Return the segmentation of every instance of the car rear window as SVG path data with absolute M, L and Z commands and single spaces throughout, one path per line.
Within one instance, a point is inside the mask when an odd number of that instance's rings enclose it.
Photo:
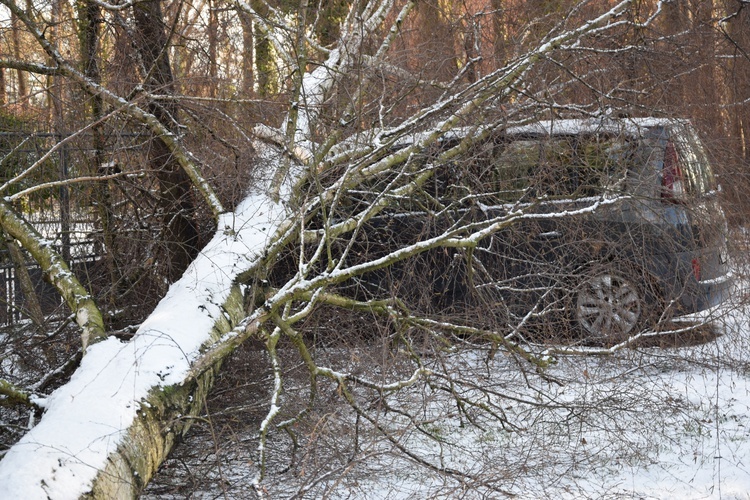
M 717 187 L 707 154 L 702 143 L 693 129 L 688 127 L 675 127 L 671 134 L 670 140 L 674 144 L 678 154 L 682 171 L 687 187 L 687 191 L 690 195 L 699 196 L 715 190 Z

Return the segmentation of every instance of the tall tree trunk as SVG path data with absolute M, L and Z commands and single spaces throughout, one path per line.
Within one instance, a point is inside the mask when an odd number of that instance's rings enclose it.
M 17 71 L 17 92 L 16 101 L 20 104 L 22 109 L 27 108 L 27 90 L 26 73 L 19 68 Z M 21 51 L 20 30 L 18 24 L 18 19 L 15 14 L 11 13 L 11 26 L 13 46 L 13 55 L 17 60 L 21 60 Z
M 504 4 L 503 0 L 491 0 L 491 5 L 493 12 L 492 20 L 493 36 L 493 52 L 496 67 L 503 67 L 508 59 L 507 21 L 504 14 Z
M 451 27 L 447 24 L 444 9 L 450 9 L 450 3 L 445 3 L 438 1 L 433 0 L 425 2 L 418 2 L 416 10 L 418 17 L 419 26 L 416 36 L 416 41 L 419 45 L 419 53 L 423 55 L 423 63 L 435 65 L 440 69 L 436 71 L 437 78 L 448 81 L 452 78 L 455 72 L 455 68 L 460 67 L 460 57 L 456 54 L 455 39 Z
M 693 38 L 698 44 L 698 77 L 691 96 L 693 103 L 698 109 L 700 120 L 710 130 L 720 134 L 722 129 L 720 112 L 721 108 L 720 89 L 720 79 L 717 78 L 715 29 L 713 17 L 714 4 L 713 0 L 693 0 L 694 11 L 693 16 Z
M 666 53 L 665 57 L 671 59 L 672 64 L 681 64 L 685 56 L 680 51 L 684 46 L 685 32 L 688 26 L 688 14 L 686 6 L 683 2 L 665 2 L 663 19 L 664 31 L 667 37 Z M 673 107 L 680 108 L 684 105 L 686 98 L 686 89 L 687 79 L 684 75 L 684 70 L 675 72 L 673 68 L 665 68 L 671 74 L 676 74 L 681 76 L 664 78 L 665 82 L 663 92 L 667 105 Z M 677 51 L 677 57 L 671 56 Z M 659 75 L 657 79 L 663 79 Z
M 478 48 L 480 41 L 478 34 L 478 28 L 475 20 L 471 14 L 467 12 L 465 15 L 465 23 L 463 37 L 463 49 L 465 57 L 464 65 L 468 66 L 466 76 L 469 83 L 475 83 L 479 76 L 477 69 L 477 62 L 475 61 L 480 55 Z
M 209 70 L 207 86 L 208 96 L 213 97 L 217 96 L 218 67 L 217 54 L 219 22 L 218 17 L 218 8 L 214 0 L 208 0 L 209 15 L 208 34 L 208 59 Z
M 190 191 L 191 181 L 172 155 L 162 137 L 154 137 L 150 145 L 149 155 L 151 164 L 156 173 L 160 187 L 160 206 L 163 216 L 163 230 L 162 239 L 167 249 L 169 270 L 168 275 L 171 280 L 177 279 L 197 254 L 198 250 L 198 233 L 191 216 L 196 208 Z M 134 15 L 138 48 L 143 64 L 144 76 L 144 88 L 148 91 L 160 94 L 174 95 L 174 79 L 169 60 L 168 41 L 160 0 L 148 0 L 134 4 Z M 174 100 L 152 100 L 147 108 L 162 124 L 174 133 L 177 129 L 177 119 L 178 107 Z
M 252 19 L 248 13 L 238 8 L 237 12 L 242 29 L 243 38 L 242 69 L 242 93 L 246 98 L 252 94 L 254 86 L 254 70 L 253 66 L 254 58 L 254 47 L 253 24 Z
M 258 92 L 260 96 L 266 96 L 272 94 L 275 86 L 273 81 L 274 69 L 273 55 L 271 43 L 268 37 L 269 36 L 264 26 L 258 22 L 254 22 L 253 36 L 255 43 L 254 49 L 255 63 L 255 75 Z M 267 10 L 263 2 L 256 0 L 251 0 L 252 7 L 261 15 L 265 15 Z
M 93 194 L 96 204 L 98 219 L 101 229 L 103 243 L 105 251 L 103 257 L 109 277 L 109 281 L 112 285 L 107 293 L 107 301 L 111 308 L 115 306 L 117 295 L 115 287 L 120 281 L 120 274 L 116 264 L 115 234 L 112 227 L 114 217 L 111 199 L 110 187 L 108 181 L 104 181 L 95 185 Z M 101 8 L 93 0 L 79 0 L 78 4 L 79 14 L 82 67 L 85 75 L 97 84 L 101 84 L 101 77 L 98 58 L 101 19 Z M 92 170 L 99 175 L 106 175 L 112 173 L 108 167 L 104 156 L 105 142 L 101 123 L 92 127 L 92 145 L 94 152 L 94 164 Z M 91 121 L 96 123 L 102 116 L 104 108 L 103 98 L 99 95 L 93 95 L 89 101 L 89 110 Z
M 730 43 L 733 48 L 733 61 L 731 75 L 731 79 L 729 83 L 734 105 L 732 109 L 732 136 L 736 138 L 736 147 L 739 155 L 746 163 L 750 157 L 750 102 L 746 102 L 750 97 L 750 6 L 739 0 L 729 0 L 727 9 L 730 14 L 737 13 L 729 20 L 727 28 L 727 35 L 730 39 Z

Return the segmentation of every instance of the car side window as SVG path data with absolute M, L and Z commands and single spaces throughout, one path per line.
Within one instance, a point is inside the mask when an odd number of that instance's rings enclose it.
M 624 189 L 625 177 L 634 160 L 634 146 L 632 142 L 622 137 L 609 137 L 593 136 L 584 138 L 577 144 L 577 157 L 566 170 L 575 172 L 578 181 L 570 188 L 575 190 L 570 193 L 577 196 L 596 196 L 618 192 Z
M 497 148 L 490 162 L 491 186 L 493 191 L 500 201 L 515 201 L 525 194 L 532 183 L 532 177 L 539 167 L 541 150 L 539 141 L 534 139 L 512 141 Z
M 566 136 L 558 137 L 525 138 L 510 141 L 495 155 L 492 186 L 500 198 L 505 201 L 517 199 L 528 191 L 532 197 L 575 198 L 597 196 L 622 189 L 625 173 L 632 159 L 633 148 L 630 142 L 622 138 L 594 136 Z

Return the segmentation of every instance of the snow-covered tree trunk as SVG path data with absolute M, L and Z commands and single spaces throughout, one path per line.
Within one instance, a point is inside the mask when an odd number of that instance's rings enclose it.
M 177 436 L 191 426 L 190 416 L 197 413 L 226 352 L 211 356 L 211 345 L 242 335 L 258 324 L 240 324 L 245 315 L 243 289 L 233 281 L 237 271 L 251 269 L 259 260 L 268 242 L 269 233 L 286 215 L 277 205 L 267 204 L 264 196 L 250 199 L 234 217 L 251 219 L 253 223 L 234 230 L 232 217 L 222 218 L 222 229 L 169 292 L 132 339 L 126 342 L 113 337 L 90 346 L 81 364 L 69 382 L 47 399 L 34 401 L 46 409 L 44 417 L 0 462 L 0 496 L 7 498 L 75 498 L 88 495 L 98 498 L 131 498 L 139 492 L 165 457 Z

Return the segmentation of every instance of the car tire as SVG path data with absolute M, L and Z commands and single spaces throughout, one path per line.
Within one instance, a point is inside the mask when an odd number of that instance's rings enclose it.
M 576 289 L 573 303 L 574 309 L 574 322 L 587 343 L 610 345 L 623 341 L 640 331 L 646 322 L 648 298 L 643 283 L 645 279 L 643 274 L 627 267 L 617 266 L 609 266 L 591 270 L 583 275 Z

